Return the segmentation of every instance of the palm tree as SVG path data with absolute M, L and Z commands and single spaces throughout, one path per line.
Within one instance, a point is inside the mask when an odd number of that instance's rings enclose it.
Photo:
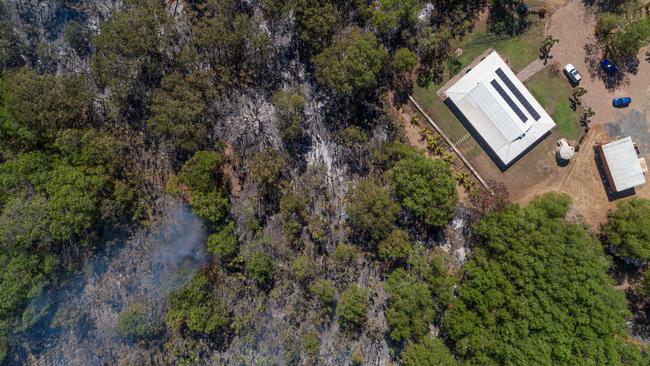
M 546 65 L 548 61 L 548 60 L 554 58 L 550 54 L 551 49 L 555 43 L 559 42 L 559 39 L 556 39 L 549 35 L 544 39 L 541 47 L 540 48 L 540 56 L 538 57 L 544 61 L 543 64 Z
M 572 108 L 575 110 L 578 105 L 581 105 L 581 101 L 580 98 L 586 94 L 587 90 L 581 87 L 577 87 L 573 89 L 572 94 L 571 102 L 572 104 Z
M 580 119 L 581 124 L 588 132 L 589 126 L 590 121 L 591 123 L 591 117 L 595 116 L 595 112 L 589 107 L 584 110 L 582 115 Z

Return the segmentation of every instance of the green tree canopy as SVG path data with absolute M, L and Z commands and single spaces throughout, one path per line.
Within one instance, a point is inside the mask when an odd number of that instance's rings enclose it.
M 428 337 L 425 337 L 421 342 L 415 343 L 409 343 L 405 348 L 400 357 L 401 363 L 405 366 L 455 366 L 459 364 L 454 358 L 450 351 L 440 339 Z
M 210 336 L 214 336 L 220 331 L 226 331 L 230 325 L 231 319 L 231 313 L 221 298 L 215 295 L 212 291 L 209 278 L 204 273 L 198 273 L 189 284 L 182 289 L 175 292 L 169 297 L 169 310 L 166 318 L 166 322 L 168 326 L 174 329 L 185 330 L 185 329 Z
M 605 236 L 607 244 L 614 246 L 616 251 L 615 255 L 619 257 L 624 257 L 646 261 L 650 261 L 650 201 L 643 199 L 633 199 L 619 202 L 617 206 L 617 210 L 613 211 L 608 214 L 608 221 L 603 227 L 603 235 Z
M 7 107 L 7 118 L 0 121 L 0 137 L 5 145 L 17 151 L 31 150 L 51 144 L 54 140 L 58 131 L 62 129 L 88 126 L 92 121 L 93 115 L 92 96 L 83 77 L 71 75 L 63 75 L 57 76 L 49 74 L 40 75 L 29 69 L 23 68 L 16 71 L 7 73 L 0 84 L 0 92 Z
M 379 257 L 386 261 L 395 264 L 404 263 L 407 259 L 412 248 L 412 247 L 408 233 L 400 229 L 396 229 L 389 234 L 386 238 L 379 243 L 378 250 Z
M 378 85 L 379 74 L 388 55 L 386 50 L 380 45 L 375 36 L 370 33 L 365 33 L 356 28 L 343 35 L 327 48 L 313 58 L 315 69 L 315 77 L 320 84 L 339 94 L 349 96 L 355 93 L 365 94 Z
M 457 291 L 457 298 L 444 318 L 444 333 L 451 340 L 455 354 L 469 365 L 602 365 L 622 365 L 621 355 L 618 350 L 624 333 L 624 318 L 627 312 L 624 296 L 612 287 L 612 281 L 607 274 L 608 262 L 604 256 L 600 244 L 580 225 L 567 222 L 564 218 L 568 208 L 566 195 L 552 195 L 538 199 L 525 208 L 513 206 L 504 211 L 489 215 L 476 225 L 475 232 L 481 243 L 473 259 L 465 265 L 465 277 Z
M 365 321 L 369 298 L 369 291 L 354 284 L 346 289 L 341 295 L 338 302 L 336 312 L 341 326 L 350 328 L 361 327 Z
M 456 189 L 456 183 L 453 177 L 451 169 L 447 163 L 439 159 L 431 159 L 419 154 L 412 157 L 406 158 L 398 162 L 388 174 L 388 178 L 392 183 L 396 195 L 402 206 L 419 221 L 430 226 L 443 226 L 453 217 L 454 209 L 458 196 Z
M 365 179 L 358 182 L 358 184 L 349 191 L 346 197 L 347 201 L 346 209 L 351 227 L 356 232 L 375 241 L 380 240 L 390 233 L 394 225 L 399 207 L 389 195 L 388 191 L 380 185 L 376 180 L 370 179 Z

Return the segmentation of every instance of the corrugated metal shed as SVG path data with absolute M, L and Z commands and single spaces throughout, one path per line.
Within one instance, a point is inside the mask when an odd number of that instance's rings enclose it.
M 602 152 L 608 169 L 611 177 L 611 182 L 614 186 L 613 188 L 618 192 L 644 184 L 646 182 L 645 177 L 638 154 L 631 137 L 627 137 L 601 146 Z

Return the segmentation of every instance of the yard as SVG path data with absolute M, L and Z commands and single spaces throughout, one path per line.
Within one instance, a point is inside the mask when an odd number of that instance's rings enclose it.
M 498 36 L 487 32 L 485 21 L 479 22 L 473 32 L 466 35 L 463 39 L 458 41 L 452 47 L 463 49 L 463 54 L 457 58 L 461 63 L 463 68 L 488 48 L 495 48 L 503 58 L 507 59 L 515 74 L 537 58 L 539 49 L 543 39 L 544 23 L 537 19 L 533 19 L 532 25 L 524 34 L 514 37 Z M 439 125 L 451 139 L 455 141 L 462 138 L 467 132 L 460 122 L 455 118 L 441 100 L 437 97 L 436 91 L 454 75 L 446 74 L 441 84 L 432 84 L 426 88 L 415 86 L 413 92 L 413 96 L 426 111 Z
M 579 123 L 579 117 L 578 113 L 572 110 L 569 99 L 572 93 L 572 89 L 565 77 L 560 73 L 556 74 L 547 68 L 535 75 L 525 83 L 526 86 L 536 99 L 552 117 L 556 124 L 555 130 L 559 136 L 571 140 L 577 140 L 582 132 Z

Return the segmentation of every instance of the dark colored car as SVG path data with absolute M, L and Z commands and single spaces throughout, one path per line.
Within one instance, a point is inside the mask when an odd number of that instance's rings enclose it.
M 617 71 L 618 70 L 616 65 L 608 60 L 609 59 L 605 59 L 601 61 L 601 66 L 605 72 L 611 75 L 614 75 Z
M 613 106 L 621 108 L 626 107 L 631 103 L 632 99 L 629 97 L 623 97 L 621 98 L 617 98 L 613 99 Z

